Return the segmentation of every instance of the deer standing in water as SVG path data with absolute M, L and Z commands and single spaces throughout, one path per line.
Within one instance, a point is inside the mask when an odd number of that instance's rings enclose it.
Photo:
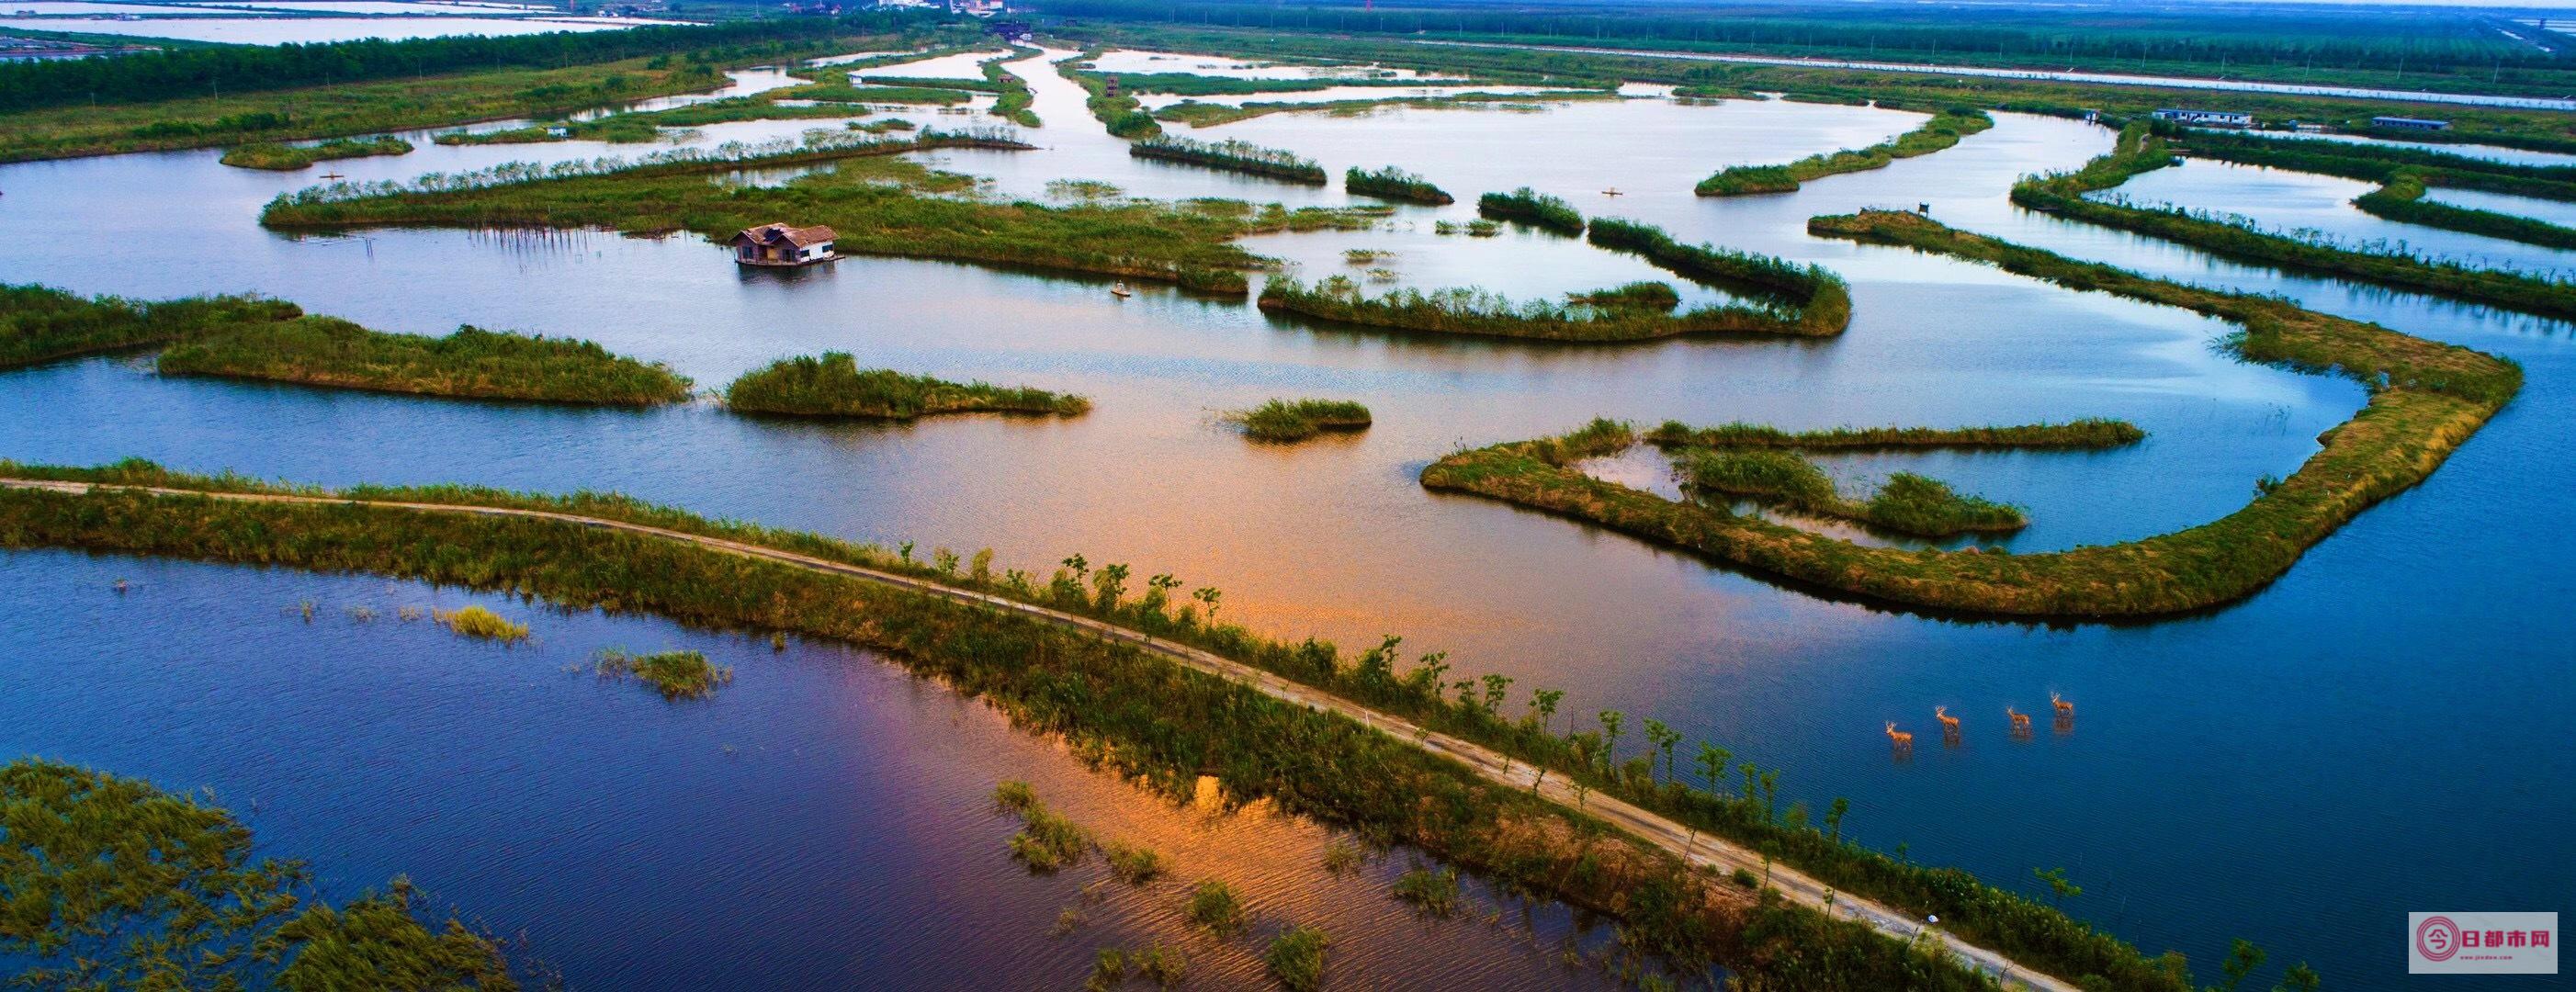
M 2057 692 L 2051 692 L 2051 700 L 2058 720 L 2071 720 L 2075 714 L 2075 705 L 2071 701 L 2063 700 Z
M 1885 724 L 1885 732 L 1892 742 L 1895 749 L 1902 751 L 1910 751 L 1913 735 L 1909 732 L 1898 731 L 1894 722 L 1890 721 Z
M 2015 710 L 2008 704 L 2007 711 L 2012 733 L 2017 736 L 2028 736 L 2031 730 L 2030 715 Z
M 1961 734 L 1960 723 L 1959 719 L 1946 714 L 1946 706 L 1936 706 L 1936 719 L 1941 723 L 1945 740 L 1953 742 L 1958 740 Z

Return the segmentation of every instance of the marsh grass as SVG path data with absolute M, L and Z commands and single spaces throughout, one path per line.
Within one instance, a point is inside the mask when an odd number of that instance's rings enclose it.
M 1247 437 L 1260 441 L 1291 442 L 1308 439 L 1328 430 L 1341 431 L 1364 430 L 1372 424 L 1371 412 L 1362 404 L 1352 401 L 1313 399 L 1286 400 L 1274 398 L 1250 409 L 1227 412 L 1224 419 L 1239 426 Z
M 1151 849 L 1129 845 L 1122 842 L 1112 842 L 1103 849 L 1112 876 L 1132 885 L 1145 885 L 1165 872 L 1165 861 L 1159 853 Z
M 1654 312 L 1665 312 L 1675 309 L 1680 304 L 1680 295 L 1670 284 L 1656 281 L 1639 281 L 1608 289 L 1566 294 L 1568 304 L 1607 310 L 1633 309 Z
M 1421 332 L 1584 342 L 1638 341 L 1695 334 L 1750 334 L 1797 333 L 1798 316 L 1789 306 L 1767 304 L 1710 304 L 1678 312 L 1634 304 L 1652 290 L 1633 286 L 1571 296 L 1578 301 L 1518 300 L 1478 287 L 1452 287 L 1428 292 L 1404 286 L 1376 296 L 1363 295 L 1350 277 L 1336 275 L 1311 284 L 1283 275 L 1267 279 L 1257 300 L 1259 308 L 1347 324 Z M 1606 300 L 1614 305 L 1593 305 L 1592 299 Z
M 959 383 L 879 369 L 860 370 L 849 353 L 827 352 L 820 356 L 785 358 L 739 377 L 723 391 L 726 404 L 739 412 L 783 415 L 876 418 L 906 420 L 925 415 L 974 412 L 992 412 L 1074 416 L 1090 410 L 1087 398 L 1026 387 L 1001 387 L 982 382 Z
M 84 297 L 43 286 L 0 284 L 0 370 L 95 354 L 148 347 L 237 328 L 293 319 L 303 314 L 293 303 L 246 296 L 195 297 L 157 302 L 136 301 L 112 296 Z
M 1438 868 L 1416 867 L 1403 874 L 1393 884 L 1392 893 L 1398 899 L 1411 905 L 1422 914 L 1446 919 L 1456 912 L 1460 904 L 1460 894 L 1457 871 L 1451 867 Z
M 1026 782 L 1008 781 L 996 785 L 995 798 L 997 810 L 1019 816 L 1024 828 L 1006 840 L 1010 853 L 1033 873 L 1050 873 L 1080 862 L 1094 843 L 1089 833 L 1071 820 L 1052 811 L 1041 802 Z
M 1805 182 L 1832 175 L 1883 168 L 1898 159 L 1926 155 L 1957 145 L 1961 138 L 1993 127 L 1992 118 L 1982 111 L 1966 107 L 1951 107 L 1941 111 L 1923 124 L 1891 140 L 1860 149 L 1816 155 L 1782 166 L 1740 166 L 1723 169 L 1698 184 L 1695 191 L 1702 196 L 1722 196 L 1796 191 Z
M 1179 162 L 1210 168 L 1261 176 L 1306 185 L 1325 185 L 1327 174 L 1311 160 L 1286 150 L 1269 148 L 1238 140 L 1211 142 L 1179 137 L 1161 136 L 1137 140 L 1127 147 L 1132 157 Z
M 162 374 L 250 379 L 431 396 L 583 404 L 643 406 L 686 400 L 691 395 L 692 382 L 662 365 L 614 355 L 595 342 L 489 331 L 467 325 L 444 337 L 378 332 L 335 318 L 307 316 L 298 319 L 245 325 L 183 341 L 164 352 L 157 365 Z
M 1224 881 L 1209 879 L 1195 884 L 1184 906 L 1184 916 L 1190 923 L 1203 928 L 1220 937 L 1229 937 L 1243 932 L 1249 926 L 1248 913 L 1230 887 Z
M 1344 177 L 1344 188 L 1348 193 L 1398 201 L 1437 206 L 1455 203 L 1454 197 L 1420 175 L 1390 165 L 1374 171 L 1365 171 L 1355 166 L 1347 168 Z
M 2028 522 L 2019 508 L 1954 493 L 1946 484 L 1913 473 L 1895 472 L 1878 492 L 1863 502 L 1843 498 L 1825 472 L 1804 458 L 1782 449 L 1688 450 L 1676 459 L 1676 466 L 1690 487 L 1849 520 L 1913 536 L 1939 538 L 1966 533 L 2006 533 L 2022 529 Z
M 1525 186 L 1507 193 L 1486 193 L 1479 197 L 1477 208 L 1481 217 L 1492 220 L 1517 222 L 1568 236 L 1582 236 L 1586 227 L 1584 217 L 1569 203 L 1561 198 L 1539 193 Z
M 1955 428 L 1835 428 L 1792 433 L 1765 425 L 1737 422 L 1706 428 L 1693 428 L 1678 421 L 1668 421 L 1642 436 L 1645 441 L 1664 447 L 1774 448 L 1815 451 L 1923 450 L 1948 449 L 2037 449 L 2098 450 L 2132 445 L 2146 438 L 2145 431 L 2125 421 L 2106 418 L 2084 418 L 2063 423 Z
M 291 145 L 279 143 L 260 143 L 237 146 L 225 152 L 220 159 L 221 164 L 244 168 L 277 171 L 289 171 L 307 168 L 320 161 L 362 157 L 403 155 L 415 150 L 412 144 L 398 137 L 384 136 L 370 139 L 335 139 L 311 145 Z
M 1331 941 L 1322 929 L 1305 926 L 1292 926 L 1273 939 L 1265 950 L 1264 959 L 1268 972 L 1290 992 L 1316 992 L 1323 987 L 1324 954 Z
M 435 620 L 460 636 L 514 643 L 525 640 L 531 635 L 528 626 L 507 620 L 479 605 L 471 605 L 455 611 L 433 611 Z
M 604 649 L 595 657 L 594 671 L 603 678 L 634 677 L 655 688 L 666 700 L 697 699 L 710 697 L 718 686 L 731 682 L 733 675 L 731 667 L 711 665 L 701 652 L 689 650 L 638 655 L 615 649 Z
M 1586 239 L 1595 246 L 1639 255 L 1658 267 L 1707 286 L 1756 297 L 1757 301 L 1723 308 L 1734 315 L 1738 329 L 1754 332 L 1823 336 L 1839 334 L 1849 326 L 1851 307 L 1847 284 L 1837 275 L 1817 265 L 1801 265 L 1781 258 L 1738 251 L 1707 244 L 1685 245 L 1655 226 L 1617 218 L 1597 218 L 1589 224 Z

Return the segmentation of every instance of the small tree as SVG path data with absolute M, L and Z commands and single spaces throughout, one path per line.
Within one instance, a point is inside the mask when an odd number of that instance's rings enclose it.
M 1831 839 L 1838 845 L 1841 841 L 1841 822 L 1850 809 L 1849 799 L 1842 797 L 1837 797 L 1830 806 L 1825 819 L 1831 834 Z
M 1669 781 L 1674 779 L 1674 751 L 1683 736 L 1657 719 L 1647 718 L 1644 722 L 1644 731 L 1654 749 L 1662 753 L 1664 764 L 1664 780 Z
M 2055 902 L 2061 909 L 2064 899 L 2080 895 L 2083 889 L 2068 880 L 2062 867 L 2044 870 L 2033 868 L 2034 875 L 2048 884 Z M 2255 963 L 2259 964 L 2262 952 L 2249 943 L 2238 939 L 2236 943 L 2238 954 L 2251 949 L 2255 956 Z M 2232 981 L 2229 987 L 2234 988 Z
M 1711 795 L 1715 795 L 1721 785 L 1721 780 L 1731 756 L 1729 751 L 1701 741 L 1696 762 Z
M 2321 976 L 2304 961 L 2288 968 L 2283 980 L 2273 992 L 2317 992 L 2321 984 Z
M 1619 710 L 1603 710 L 1597 715 L 1605 734 L 1605 743 L 1603 751 L 1602 766 L 1605 770 L 1615 767 L 1616 748 L 1624 716 Z
M 1204 607 L 1209 625 L 1214 626 L 1221 596 L 1220 590 L 1212 587 L 1202 587 L 1192 592 L 1192 597 Z
M 1534 691 L 1532 703 L 1533 709 L 1540 721 L 1540 729 L 1542 733 L 1549 733 L 1553 715 L 1564 695 L 1562 690 L 1539 689 Z
M 1489 716 L 1496 716 L 1506 697 L 1507 689 L 1513 680 L 1505 676 L 1489 673 L 1482 677 L 1484 692 L 1482 703 L 1485 714 Z
M 2248 975 L 2263 963 L 2268 954 L 2260 947 L 2242 938 L 2233 939 L 2230 955 L 2222 964 L 2220 969 L 2227 979 L 2222 987 L 2229 992 L 2234 992 Z

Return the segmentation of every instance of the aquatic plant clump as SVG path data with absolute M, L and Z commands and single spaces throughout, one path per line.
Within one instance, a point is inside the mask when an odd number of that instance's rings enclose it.
M 266 380 L 330 387 L 446 397 L 635 406 L 685 401 L 693 383 L 664 366 L 615 355 L 594 342 L 488 331 L 468 325 L 445 337 L 379 332 L 336 318 L 305 316 L 296 319 L 245 325 L 184 340 L 162 353 L 157 366 L 163 374 Z
M 1895 473 L 1877 493 L 1863 502 L 1842 497 L 1829 477 L 1809 460 L 1783 450 L 1758 448 L 1743 450 L 1691 450 L 1675 458 L 1677 472 L 1689 488 L 1849 520 L 1913 536 L 1939 538 L 1968 533 L 2007 533 L 2025 528 L 2027 520 L 2018 508 L 1952 492 L 1946 484 L 1912 473 Z
M 1563 198 L 1538 193 L 1526 186 L 1507 193 L 1487 193 L 1480 196 L 1477 207 L 1480 216 L 1492 220 L 1517 222 L 1571 236 L 1581 236 L 1586 228 L 1583 216 Z
M 362 157 L 403 155 L 415 150 L 412 144 L 398 137 L 385 136 L 371 139 L 335 139 L 311 145 L 291 145 L 279 143 L 261 143 L 238 146 L 227 151 L 220 159 L 221 164 L 244 168 L 278 171 L 289 171 L 307 168 L 320 161 Z
M 22 907 L 0 931 L 0 957 L 9 961 L 15 986 L 52 989 L 333 989 L 383 987 L 386 975 L 401 975 L 414 988 L 514 992 L 518 987 L 497 944 L 451 918 L 435 927 L 413 909 L 413 891 L 403 880 L 336 906 L 312 896 L 312 874 L 301 861 L 255 859 L 254 836 L 227 811 L 190 795 L 165 792 L 149 783 L 40 759 L 20 758 L 0 767 L 0 890 Z
M 1869 547 L 1604 482 L 1568 467 L 1582 457 L 1617 453 L 1634 441 L 1620 424 L 1538 442 L 1506 444 L 1450 455 L 1423 471 L 1429 488 L 1474 493 L 1570 516 L 1844 594 L 1921 608 L 1981 615 L 2093 618 L 2155 616 L 2201 609 L 2248 597 L 2291 567 L 2305 550 L 2378 501 L 2421 481 L 2519 390 L 2520 369 L 2507 360 L 2304 309 L 2277 298 L 2223 292 L 2167 282 L 1955 230 L 1909 212 L 1871 211 L 1810 221 L 1813 234 L 1904 246 L 1998 266 L 2015 273 L 2229 319 L 2244 328 L 2226 344 L 2244 358 L 2304 372 L 2346 375 L 2372 387 L 2370 402 L 2358 415 L 2321 437 L 2324 450 L 2242 510 L 2209 524 L 2137 541 L 2041 554 L 1993 555 Z M 1916 510 L 1900 499 L 1892 512 Z
M 528 627 L 501 617 L 487 608 L 476 605 L 452 611 L 434 611 L 433 616 L 435 621 L 461 636 L 513 643 L 527 639 L 531 635 Z
M 1344 176 L 1344 190 L 1352 194 L 1436 206 L 1454 204 L 1454 197 L 1419 175 L 1391 165 L 1374 171 L 1364 171 L 1355 166 L 1347 169 Z
M 981 382 L 961 383 L 879 369 L 861 370 L 850 353 L 827 352 L 822 355 L 787 358 L 744 374 L 727 387 L 723 394 L 726 406 L 741 412 L 788 415 L 906 419 L 942 413 L 993 412 L 1072 416 L 1089 411 L 1087 398 L 1026 387 L 1001 387 Z
M 0 371 L 99 353 L 149 347 L 229 330 L 292 320 L 304 315 L 294 303 L 249 296 L 196 297 L 154 302 L 129 300 L 110 296 L 85 297 L 38 285 L 0 283 Z
M 1184 916 L 1192 923 L 1222 937 L 1241 933 L 1248 925 L 1247 913 L 1230 886 L 1220 880 L 1208 879 L 1195 884 L 1184 907 Z
M 1329 937 L 1319 928 L 1295 925 L 1274 938 L 1263 954 L 1268 972 L 1290 992 L 1316 992 L 1323 987 L 1324 954 L 1330 942 Z
M 1289 400 L 1271 399 L 1256 407 L 1226 414 L 1225 419 L 1240 426 L 1247 437 L 1261 441 L 1292 442 L 1306 439 L 1328 430 L 1363 430 L 1372 424 L 1371 412 L 1362 404 L 1352 401 L 1312 399 Z
M 1267 177 L 1307 185 L 1325 185 L 1327 174 L 1313 161 L 1286 150 L 1269 148 L 1238 140 L 1210 142 L 1178 137 L 1161 136 L 1136 140 L 1127 147 L 1133 157 L 1177 162 Z
M 1964 137 L 1992 128 L 1992 118 L 1982 110 L 1953 106 L 1942 111 L 1923 124 L 1891 140 L 1860 149 L 1811 156 L 1786 165 L 1770 166 L 1738 166 L 1721 170 L 1699 183 L 1694 191 L 1700 196 L 1723 196 L 1796 191 L 1805 182 L 1832 175 L 1884 168 L 1898 159 L 1921 156 L 1952 147 Z
M 701 652 L 689 650 L 638 655 L 615 649 L 605 649 L 596 656 L 594 670 L 603 678 L 636 678 L 655 688 L 667 700 L 706 698 L 719 686 L 731 682 L 733 673 L 731 667 L 711 665 Z

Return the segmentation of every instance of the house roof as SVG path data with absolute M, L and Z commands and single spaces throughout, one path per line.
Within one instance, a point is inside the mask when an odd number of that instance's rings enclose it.
M 736 239 L 749 238 L 757 243 L 773 243 L 781 240 L 801 248 L 836 241 L 837 234 L 831 227 L 820 225 L 801 227 L 793 227 L 783 224 L 773 223 L 743 230 L 737 234 Z

